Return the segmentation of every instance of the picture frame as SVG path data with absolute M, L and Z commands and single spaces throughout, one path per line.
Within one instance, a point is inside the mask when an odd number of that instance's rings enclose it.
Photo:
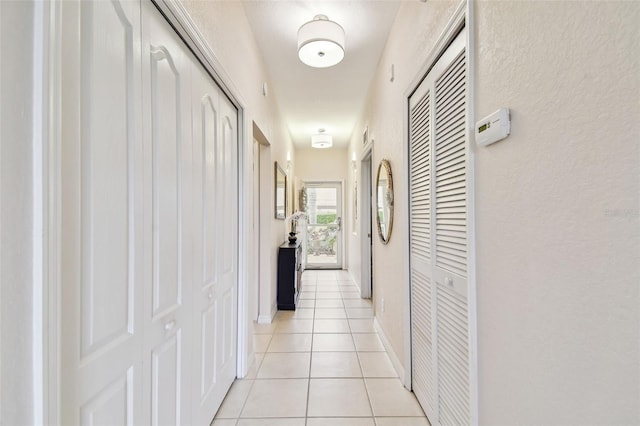
M 285 220 L 287 212 L 287 176 L 283 168 L 275 161 L 274 184 L 274 218 L 280 220 Z

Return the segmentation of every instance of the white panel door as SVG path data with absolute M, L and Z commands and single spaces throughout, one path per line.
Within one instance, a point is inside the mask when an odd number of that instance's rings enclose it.
M 466 34 L 463 30 L 438 60 L 410 99 L 410 249 L 411 280 L 412 380 L 414 390 L 432 424 L 472 424 L 471 410 L 470 366 L 473 355 L 470 349 L 467 262 L 467 181 L 467 164 L 469 153 L 467 134 Z
M 62 4 L 63 51 L 62 64 L 61 221 L 60 268 L 62 276 L 61 317 L 62 360 L 61 419 L 63 424 L 141 424 L 144 417 L 141 405 L 143 323 L 140 305 L 143 287 L 143 147 L 141 127 L 140 32 L 139 3 L 113 1 L 107 2 L 66 2 Z
M 190 81 L 191 67 L 190 56 L 179 38 L 150 2 L 142 2 L 142 50 L 144 115 L 145 119 L 145 168 L 145 219 L 147 223 L 145 241 L 146 268 L 144 315 L 145 336 L 144 341 L 145 374 L 143 378 L 150 391 L 145 400 L 145 408 L 150 414 L 150 424 L 189 424 L 191 405 L 189 399 L 191 336 L 191 304 L 192 274 L 190 169 L 191 165 L 191 128 Z
M 193 305 L 193 333 L 194 337 L 192 394 L 193 424 L 206 424 L 210 423 L 235 377 L 236 367 L 236 343 L 237 317 L 236 313 L 237 295 L 236 283 L 237 223 L 237 113 L 204 70 L 199 67 L 194 69 L 192 85 L 193 135 L 193 200 L 194 251 L 193 264 L 194 282 Z

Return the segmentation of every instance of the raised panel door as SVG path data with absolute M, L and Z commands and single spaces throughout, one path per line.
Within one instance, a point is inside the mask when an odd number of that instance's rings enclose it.
M 145 410 L 150 414 L 151 424 L 190 424 L 189 385 L 190 381 L 191 325 L 190 311 L 192 282 L 191 263 L 191 200 L 190 181 L 191 152 L 190 105 L 191 63 L 188 51 L 168 24 L 151 3 L 142 2 L 142 40 L 145 149 L 149 154 L 145 159 L 145 219 L 148 224 L 145 237 L 145 265 L 146 269 L 145 294 L 144 382 L 151 390 L 144 402 Z
M 142 312 L 136 302 L 141 298 L 143 278 L 143 201 L 142 190 L 143 168 L 142 157 L 139 5 L 129 2 L 71 2 L 63 4 L 62 126 L 61 165 L 61 205 L 62 237 L 60 251 L 62 278 L 61 318 L 62 360 L 62 421 L 66 424 L 134 424 L 142 420 L 140 387 L 142 371 Z
M 236 365 L 236 286 L 237 230 L 237 171 L 236 147 L 237 141 L 236 112 L 205 71 L 198 68 L 194 69 L 192 89 L 193 130 L 194 134 L 193 167 L 194 280 L 195 284 L 193 299 L 194 349 L 194 370 L 192 388 L 193 422 L 198 423 L 210 423 L 235 377 Z

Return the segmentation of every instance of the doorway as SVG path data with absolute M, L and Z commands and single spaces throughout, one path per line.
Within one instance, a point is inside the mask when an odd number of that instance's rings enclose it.
M 372 235 L 372 155 L 370 147 L 361 161 L 361 174 L 360 179 L 362 183 L 361 193 L 362 197 L 361 202 L 362 206 L 361 223 L 361 286 L 361 298 L 372 298 Z
M 305 183 L 306 198 L 305 209 L 308 215 L 306 238 L 306 269 L 342 269 L 342 232 L 342 182 L 316 182 L 314 183 Z

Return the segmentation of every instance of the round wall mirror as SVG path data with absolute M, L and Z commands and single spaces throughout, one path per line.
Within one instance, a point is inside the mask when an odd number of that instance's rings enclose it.
M 378 234 L 383 244 L 388 244 L 391 235 L 393 222 L 393 214 L 394 198 L 392 176 L 391 167 L 388 161 L 383 159 L 378 168 L 376 182 L 376 215 Z

